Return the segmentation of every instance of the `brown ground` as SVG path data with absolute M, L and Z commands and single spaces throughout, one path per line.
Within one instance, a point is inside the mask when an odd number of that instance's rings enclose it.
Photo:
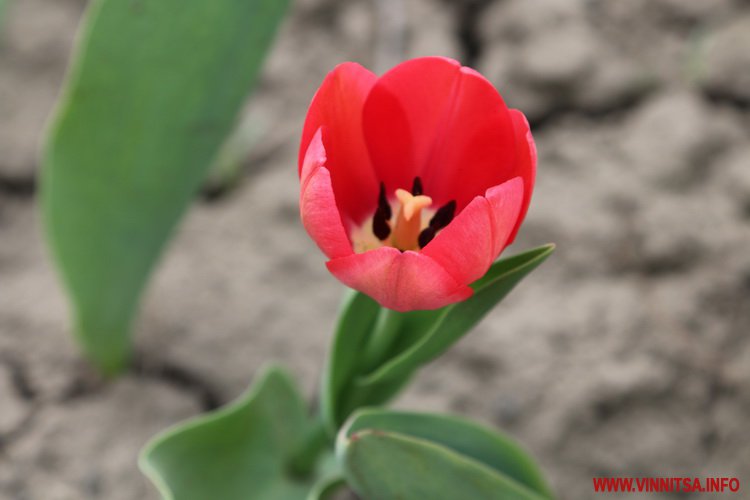
M 498 85 L 509 103 L 530 115 L 540 155 L 538 186 L 517 250 L 554 240 L 559 251 L 472 334 L 421 374 L 398 403 L 402 407 L 458 412 L 505 429 L 539 457 L 561 499 L 592 498 L 591 476 L 736 476 L 750 489 L 750 299 L 750 3 L 737 0 L 690 1 L 518 0 L 447 2 L 438 0 L 298 1 L 266 66 L 265 77 L 249 108 L 261 139 L 236 187 L 195 205 L 169 249 L 147 295 L 138 329 L 139 368 L 116 382 L 102 385 L 88 372 L 70 338 L 65 303 L 42 244 L 34 195 L 39 134 L 56 95 L 83 3 L 79 0 L 11 0 L 0 51 L 0 499 L 81 499 L 133 500 L 157 497 L 135 467 L 136 452 L 156 430 L 239 394 L 262 362 L 272 359 L 288 364 L 310 394 L 315 386 L 342 288 L 324 269 L 323 259 L 300 227 L 297 214 L 296 141 L 308 101 L 324 74 L 338 61 L 357 60 L 381 70 L 405 56 L 440 54 L 457 57 L 483 71 Z

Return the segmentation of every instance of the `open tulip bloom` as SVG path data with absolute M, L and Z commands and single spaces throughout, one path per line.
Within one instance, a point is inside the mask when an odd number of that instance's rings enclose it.
M 327 76 L 312 100 L 303 129 L 299 158 L 301 220 L 306 230 L 324 253 L 330 273 L 354 290 L 342 308 L 313 417 L 290 377 L 278 368 L 269 368 L 243 397 L 226 408 L 178 427 L 156 438 L 142 453 L 141 466 L 168 499 L 192 499 L 323 500 L 345 486 L 364 499 L 449 500 L 544 500 L 553 497 L 536 464 L 520 447 L 503 434 L 455 417 L 377 409 L 400 391 L 412 375 L 463 336 L 554 250 L 551 244 L 495 261 L 514 239 L 527 212 L 535 180 L 536 150 L 524 114 L 506 107 L 499 93 L 482 75 L 447 58 L 428 57 L 405 62 L 379 77 L 356 63 L 342 63 Z
M 304 124 L 299 159 L 301 185 L 300 204 L 303 226 L 329 259 L 328 270 L 345 284 L 372 297 L 384 307 L 400 311 L 437 308 L 469 298 L 473 291 L 468 285 L 482 277 L 506 246 L 512 242 L 527 211 L 535 181 L 536 151 L 528 124 L 522 112 L 507 108 L 500 94 L 481 74 L 448 58 L 428 57 L 406 61 L 379 77 L 356 63 L 342 63 L 327 76 L 313 99 Z

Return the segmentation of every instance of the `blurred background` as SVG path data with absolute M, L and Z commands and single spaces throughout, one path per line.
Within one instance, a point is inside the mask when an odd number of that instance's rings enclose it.
M 750 184 L 750 2 L 737 0 L 636 0 L 625 2 L 598 0 L 296 0 L 267 60 L 260 84 L 249 103 L 240 142 L 249 150 L 238 172 L 211 180 L 182 224 L 147 292 L 138 325 L 136 367 L 113 383 L 100 381 L 82 360 L 70 335 L 67 306 L 42 240 L 35 195 L 40 139 L 59 90 L 85 3 L 81 0 L 7 0 L 0 38 L 0 499 L 156 499 L 156 493 L 136 469 L 136 453 L 149 437 L 166 426 L 237 397 L 265 361 L 287 363 L 311 396 L 318 380 L 343 288 L 325 270 L 323 257 L 302 229 L 298 216 L 297 143 L 307 105 L 324 75 L 337 63 L 351 59 L 381 72 L 406 57 L 448 55 L 487 74 L 509 103 L 529 116 L 539 152 L 538 182 L 527 221 L 510 253 L 551 241 L 559 250 L 472 333 L 420 374 L 397 406 L 464 414 L 509 432 L 537 456 L 561 499 L 591 498 L 593 476 L 736 476 L 750 489 Z

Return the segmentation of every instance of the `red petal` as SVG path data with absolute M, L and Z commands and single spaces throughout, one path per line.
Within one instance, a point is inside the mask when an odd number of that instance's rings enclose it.
M 452 303 L 464 300 L 472 295 L 473 291 L 464 284 L 457 283 L 445 269 L 432 259 L 422 254 L 410 251 L 402 252 L 391 247 L 382 247 L 378 249 L 329 261 L 327 265 L 330 272 L 346 285 L 370 296 L 384 307 L 403 312 L 413 310 L 436 309 Z
M 307 115 L 303 131 L 299 155 L 299 167 L 301 171 L 305 152 L 313 136 L 320 127 L 324 128 L 323 141 L 328 156 L 327 167 L 330 172 L 333 190 L 336 194 L 336 202 L 346 218 L 357 224 L 372 213 L 376 206 L 379 183 L 375 176 L 363 137 L 362 124 L 362 111 L 365 100 L 377 77 L 370 71 L 355 63 L 342 63 L 329 73 L 314 96 Z
M 330 173 L 326 167 L 326 152 L 321 139 L 321 129 L 312 138 L 303 161 L 301 173 L 300 210 L 302 222 L 309 235 L 329 258 L 343 257 L 353 252 L 351 244 L 344 229 L 332 187 Z
M 444 229 L 422 250 L 422 254 L 432 258 L 451 274 L 458 283 L 471 283 L 482 277 L 487 271 L 492 263 L 506 246 L 509 235 L 516 226 L 524 195 L 524 184 L 519 177 L 487 190 L 486 197 L 478 196 Z
M 510 112 L 514 127 L 517 157 L 514 170 L 514 175 L 520 176 L 523 180 L 524 184 L 524 198 L 519 217 L 515 227 L 509 238 L 508 245 L 514 242 L 517 233 L 527 213 L 535 183 L 537 160 L 537 153 L 536 148 L 527 119 L 520 111 L 513 109 Z
M 523 205 L 523 200 L 526 195 L 525 186 L 521 178 L 515 178 L 498 186 L 493 187 L 487 190 L 485 197 L 489 203 L 492 222 L 493 260 L 497 258 L 511 242 L 511 236 L 518 225 L 518 222 Z
M 364 132 L 374 167 L 380 179 L 385 181 L 389 192 L 399 187 L 409 189 L 415 176 L 422 176 L 425 191 L 438 205 L 456 199 L 459 211 L 476 196 L 481 195 L 489 188 L 519 174 L 513 172 L 516 159 L 515 135 L 510 114 L 500 95 L 488 81 L 478 73 L 450 59 L 429 57 L 410 60 L 398 65 L 380 78 L 372 89 L 364 105 Z

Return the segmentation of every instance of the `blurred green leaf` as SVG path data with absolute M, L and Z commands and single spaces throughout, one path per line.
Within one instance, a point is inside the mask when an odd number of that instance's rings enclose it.
M 317 483 L 310 492 L 306 500 L 328 500 L 334 498 L 334 495 L 344 488 L 346 484 L 345 479 L 341 476 L 336 475 L 322 480 Z
M 129 354 L 129 333 L 143 287 L 173 229 L 196 192 L 218 150 L 232 128 L 241 105 L 257 77 L 260 65 L 286 8 L 287 0 L 94 0 L 89 6 L 77 52 L 47 139 L 42 176 L 42 204 L 48 239 L 74 306 L 76 332 L 86 352 L 103 371 L 112 374 L 124 368 Z
M 363 347 L 371 333 L 381 308 L 373 299 L 361 293 L 351 292 L 347 297 L 340 313 L 329 356 L 326 365 L 321 397 L 321 410 L 330 434 L 334 435 L 348 415 L 343 403 L 355 378 L 360 372 L 365 353 Z
M 420 367 L 439 356 L 468 332 L 525 277 L 545 260 L 554 250 L 554 245 L 546 245 L 500 260 L 493 264 L 485 276 L 473 284 L 474 295 L 466 300 L 435 311 L 421 311 L 403 314 L 402 327 L 396 339 L 400 340 L 388 358 L 382 361 L 376 370 L 359 378 L 355 387 L 364 391 L 374 390 L 383 394 L 381 398 L 388 399 L 400 386 L 400 381 L 411 374 Z M 374 404 L 378 404 L 382 401 L 370 401 Z M 393 384 L 393 390 L 387 390 Z
M 411 413 L 372 409 L 358 411 L 343 431 L 345 440 L 340 437 L 339 446 L 349 447 L 360 433 L 370 431 L 377 436 L 384 432 L 425 441 L 445 448 L 459 455 L 475 460 L 505 477 L 506 481 L 515 483 L 545 498 L 552 498 L 552 493 L 536 463 L 519 445 L 504 435 L 470 421 L 450 416 L 431 414 Z M 484 496 L 458 495 L 450 498 L 485 498 Z M 393 463 L 400 463 L 393 456 Z M 368 474 L 361 469 L 360 474 Z M 415 498 L 434 498 L 429 496 Z M 381 479 L 377 476 L 371 480 Z M 377 460 L 373 457 L 366 460 Z
M 0 0 L 0 47 L 4 46 L 4 41 L 2 35 L 8 16 L 8 12 L 10 9 L 11 0 Z
M 311 430 L 306 408 L 292 380 L 279 368 L 271 368 L 261 375 L 253 388 L 227 407 L 176 426 L 153 439 L 142 451 L 139 462 L 140 468 L 153 482 L 165 500 L 203 500 L 210 499 L 233 500 L 305 500 L 317 479 L 330 476 L 331 471 L 316 471 L 321 474 L 302 478 L 295 476 L 289 466 Z

